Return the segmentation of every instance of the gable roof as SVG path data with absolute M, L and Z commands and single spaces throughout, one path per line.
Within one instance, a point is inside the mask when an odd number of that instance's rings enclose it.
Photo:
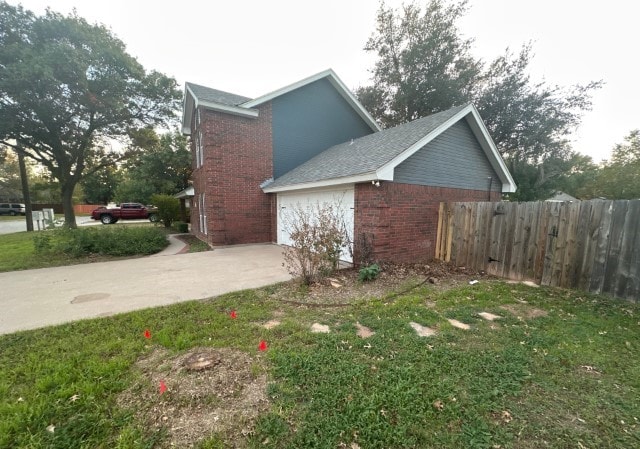
M 460 120 L 465 119 L 480 144 L 492 167 L 498 175 L 503 185 L 503 192 L 513 192 L 517 188 L 475 107 L 471 104 L 466 104 L 410 122 L 331 147 L 320 154 L 263 187 L 265 193 L 329 186 L 348 183 L 381 180 L 393 181 L 394 168 Z
M 194 109 L 199 106 L 226 113 L 248 117 L 257 117 L 259 113 L 255 107 L 321 79 L 326 78 L 369 127 L 374 131 L 380 131 L 380 127 L 372 117 L 339 78 L 331 68 L 257 98 L 253 99 L 187 82 L 185 86 L 185 96 L 183 104 L 182 133 L 187 135 L 191 133 L 190 125 Z
M 560 191 L 556 191 L 553 196 L 545 200 L 545 201 L 550 202 L 567 202 L 579 201 L 578 199 L 564 192 Z
M 185 86 L 193 93 L 195 97 L 202 101 L 221 104 L 231 106 L 237 106 L 250 100 L 250 98 L 235 94 L 214 89 L 193 83 L 187 82 Z

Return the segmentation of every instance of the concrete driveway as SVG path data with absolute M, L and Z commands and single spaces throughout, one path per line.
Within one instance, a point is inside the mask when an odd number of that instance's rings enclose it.
M 278 245 L 262 244 L 217 248 L 213 251 L 187 254 L 160 255 L 135 259 L 51 268 L 0 273 L 0 334 L 53 325 L 86 318 L 102 317 L 133 310 L 166 305 L 189 300 L 206 298 L 241 289 L 254 288 L 291 279 L 283 265 L 282 250 Z

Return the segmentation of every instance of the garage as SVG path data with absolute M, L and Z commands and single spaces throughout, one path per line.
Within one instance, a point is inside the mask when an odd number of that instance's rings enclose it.
M 278 211 L 277 224 L 277 243 L 284 245 L 291 245 L 290 233 L 291 225 L 296 219 L 296 210 L 312 211 L 325 204 L 333 204 L 344 222 L 346 228 L 349 235 L 349 240 L 353 241 L 354 229 L 354 185 L 346 187 L 337 189 L 310 190 L 291 192 L 283 192 L 277 194 L 277 207 Z M 352 263 L 352 256 L 349 248 L 344 247 L 341 254 L 341 260 Z

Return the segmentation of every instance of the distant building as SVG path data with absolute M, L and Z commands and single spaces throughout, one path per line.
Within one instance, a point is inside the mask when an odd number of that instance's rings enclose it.
M 545 200 L 545 201 L 552 202 L 571 202 L 580 201 L 580 200 L 572 196 L 561 191 L 556 191 L 553 196 Z

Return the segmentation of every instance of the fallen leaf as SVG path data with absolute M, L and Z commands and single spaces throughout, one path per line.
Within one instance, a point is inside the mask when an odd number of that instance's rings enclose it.
M 80 396 L 81 395 L 75 394 L 71 396 L 69 400 L 71 401 L 69 402 L 74 402 L 78 400 Z
M 442 401 L 440 400 L 438 400 L 434 401 L 433 404 L 432 404 L 434 408 L 440 411 L 444 409 L 444 405 Z
M 55 428 L 56 426 L 52 424 L 50 424 L 50 425 L 46 427 L 46 429 L 48 432 L 53 433 L 55 432 Z
M 501 415 L 503 422 L 507 423 L 511 422 L 513 418 L 509 411 L 505 411 L 507 410 L 503 411 L 502 411 Z

